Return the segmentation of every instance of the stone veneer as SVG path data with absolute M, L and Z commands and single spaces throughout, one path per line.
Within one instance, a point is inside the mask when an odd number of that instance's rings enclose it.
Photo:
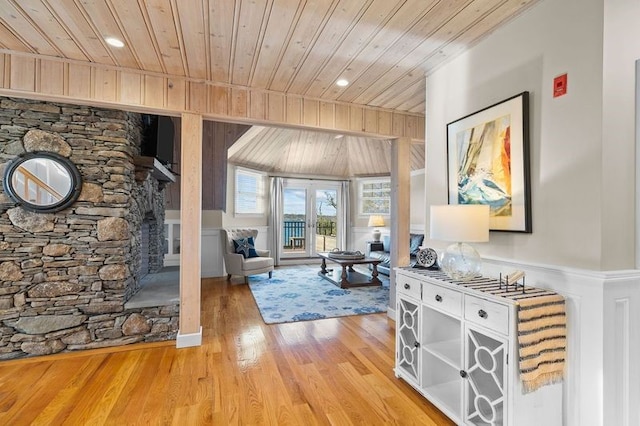
M 124 304 L 138 290 L 139 276 L 141 225 L 147 219 L 150 226 L 153 252 L 149 260 L 151 273 L 161 268 L 163 251 L 164 199 L 163 185 L 143 171 L 136 171 L 133 159 L 140 152 L 141 122 L 139 114 L 89 107 L 0 97 L 0 177 L 9 160 L 26 151 L 54 151 L 70 159 L 78 168 L 83 180 L 82 193 L 74 204 L 61 212 L 45 214 L 28 212 L 18 206 L 0 190 L 0 360 L 151 341 L 174 339 L 178 328 L 178 305 L 124 310 Z

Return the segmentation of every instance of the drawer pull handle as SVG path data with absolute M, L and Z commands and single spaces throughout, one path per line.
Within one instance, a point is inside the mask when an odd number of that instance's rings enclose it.
M 485 311 L 481 309 L 478 312 L 478 314 L 481 318 L 486 319 L 488 317 L 488 313 Z
M 436 294 L 435 299 L 437 302 L 442 302 L 442 296 L 438 295 L 437 296 Z
M 462 378 L 466 378 L 467 376 L 467 372 L 464 370 L 460 370 L 460 372 L 459 373 Z
M 410 285 L 407 283 L 404 284 L 404 289 L 408 290 L 410 289 Z

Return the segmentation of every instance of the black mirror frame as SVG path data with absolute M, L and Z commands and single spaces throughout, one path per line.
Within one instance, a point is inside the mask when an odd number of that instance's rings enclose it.
M 79 197 L 82 187 L 82 178 L 76 166 L 67 158 L 53 152 L 35 151 L 21 154 L 7 164 L 3 178 L 3 188 L 6 194 L 15 202 L 25 209 L 32 212 L 49 213 L 57 212 L 65 209 L 75 202 Z M 71 181 L 71 189 L 62 200 L 56 203 L 44 206 L 31 203 L 21 198 L 14 189 L 12 182 L 13 174 L 20 165 L 28 160 L 42 158 L 54 161 L 61 165 L 69 174 Z

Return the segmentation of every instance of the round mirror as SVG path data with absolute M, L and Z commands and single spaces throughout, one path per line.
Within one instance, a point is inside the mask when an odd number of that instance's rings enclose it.
M 27 210 L 38 212 L 54 212 L 62 210 L 69 206 L 78 198 L 81 188 L 81 177 L 75 165 L 68 159 L 52 152 L 31 152 L 20 155 L 9 163 L 6 167 L 3 182 L 4 190 L 9 197 Z

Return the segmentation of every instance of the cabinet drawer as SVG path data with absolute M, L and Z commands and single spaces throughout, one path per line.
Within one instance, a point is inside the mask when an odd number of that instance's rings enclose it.
M 397 280 L 396 287 L 397 291 L 418 300 L 421 300 L 421 282 L 417 279 L 399 274 L 396 276 Z
M 480 325 L 488 329 L 495 331 L 504 335 L 508 335 L 509 325 L 509 308 L 508 306 L 495 303 L 469 295 L 465 295 L 465 319 L 472 322 Z
M 462 293 L 439 286 L 435 285 L 425 285 L 423 292 L 423 302 L 428 305 L 432 306 L 456 316 L 461 316 L 462 306 Z

